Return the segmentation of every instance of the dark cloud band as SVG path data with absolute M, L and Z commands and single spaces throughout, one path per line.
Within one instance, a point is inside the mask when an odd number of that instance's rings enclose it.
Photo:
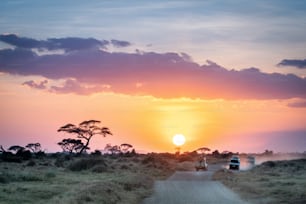
M 301 69 L 306 69 L 306 59 L 302 60 L 296 59 L 285 59 L 283 60 L 279 63 L 276 65 L 281 66 L 291 66 Z
M 288 104 L 289 107 L 298 108 L 306 108 L 306 100 L 299 100 L 301 101 L 297 101 L 289 103 Z
M 111 44 L 116 47 L 126 47 L 131 45 L 128 41 L 113 40 L 109 41 L 105 40 L 99 40 L 92 38 L 80 38 L 76 37 L 58 38 L 50 38 L 46 40 L 38 40 L 30 38 L 24 37 L 20 37 L 14 34 L 2 34 L 0 37 L 0 41 L 7 43 L 18 48 L 31 49 L 37 48 L 38 49 L 56 50 L 61 49 L 68 51 L 82 50 L 91 49 L 98 48 L 96 49 L 102 48 L 106 49 L 107 46 Z
M 68 93 L 87 94 L 106 91 L 110 91 L 119 93 L 151 95 L 158 97 L 172 98 L 177 97 L 184 97 L 210 99 L 213 98 L 236 99 L 276 99 L 299 98 L 306 98 L 306 79 L 292 74 L 264 73 L 255 68 L 251 68 L 238 71 L 226 69 L 213 62 L 209 61 L 204 66 L 193 62 L 187 54 L 169 53 L 141 52 L 134 53 L 110 52 L 99 49 L 92 49 L 92 47 L 97 45 L 101 46 L 101 41 L 77 38 L 65 38 L 60 40 L 48 40 L 52 43 L 64 49 L 69 49 L 74 51 L 60 54 L 37 55 L 30 49 L 25 46 L 21 46 L 20 42 L 16 43 L 17 48 L 0 50 L 0 71 L 11 74 L 28 75 L 35 75 L 42 76 L 48 79 L 66 79 L 66 83 L 59 87 L 54 86 L 50 87 L 54 92 L 63 93 Z M 47 83 L 36 84 L 32 82 L 24 84 L 35 88 L 37 87 L 44 88 Z M 120 42 L 115 42 L 124 47 L 126 43 Z M 77 47 L 71 42 L 66 39 L 70 39 L 78 45 Z M 33 48 L 32 44 L 27 46 Z

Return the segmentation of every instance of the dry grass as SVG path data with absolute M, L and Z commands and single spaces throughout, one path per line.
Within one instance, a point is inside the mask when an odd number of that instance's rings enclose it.
M 246 199 L 253 203 L 289 203 L 301 204 L 306 202 L 306 159 L 297 159 L 299 160 L 277 161 L 269 161 L 261 164 L 248 171 L 244 171 L 237 173 L 227 170 L 221 170 L 215 173 L 214 179 L 223 181 L 221 182 L 238 192 Z
M 105 203 L 109 204 L 116 203 L 140 203 L 142 199 L 150 194 L 155 179 L 164 179 L 173 173 L 175 169 L 174 162 L 170 159 L 166 159 L 161 156 L 156 154 L 131 157 L 93 157 L 91 156 L 79 158 L 65 158 L 60 155 L 55 158 L 47 158 L 20 163 L 12 163 L 0 162 L 0 203 L 12 204 L 29 203 L 56 203 L 60 204 L 89 203 Z

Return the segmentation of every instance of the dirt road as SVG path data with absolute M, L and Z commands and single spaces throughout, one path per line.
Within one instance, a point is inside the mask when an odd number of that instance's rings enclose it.
M 200 172 L 192 171 L 180 171 L 175 173 L 171 177 L 164 181 L 156 181 L 154 188 L 154 194 L 150 197 L 144 200 L 143 204 L 203 204 L 207 203 L 212 204 L 243 204 L 248 203 L 244 201 L 236 194 L 221 183 L 217 181 L 212 181 L 212 175 L 215 170 L 214 167 L 208 171 L 198 171 Z

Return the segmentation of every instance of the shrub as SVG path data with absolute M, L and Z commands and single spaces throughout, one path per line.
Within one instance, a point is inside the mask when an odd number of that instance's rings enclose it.
M 103 153 L 99 150 L 96 150 L 90 154 L 93 156 L 101 156 L 102 154 Z
M 183 154 L 179 156 L 178 161 L 181 162 L 190 161 L 194 161 L 195 156 L 194 158 L 192 155 L 188 154 Z
M 28 160 L 32 158 L 32 154 L 29 150 L 25 150 L 23 151 L 18 151 L 16 154 L 16 156 L 18 156 L 22 158 L 24 160 Z
M 263 166 L 272 168 L 276 166 L 276 163 L 273 161 L 269 161 L 265 162 L 262 164 Z
M 42 151 L 39 151 L 35 153 L 35 155 L 37 158 L 41 158 L 46 157 L 46 153 Z
M 78 171 L 87 170 L 92 168 L 97 165 L 104 165 L 105 167 L 107 166 L 103 159 L 93 158 L 90 158 L 86 159 L 81 159 L 74 162 L 69 165 L 68 168 L 69 169 L 72 171 Z
M 55 166 L 58 167 L 64 167 L 65 160 L 61 157 L 57 157 L 54 163 Z
M 10 152 L 4 152 L 1 154 L 1 158 L 3 161 L 10 162 L 20 163 L 22 162 L 22 158 L 19 156 L 17 156 Z

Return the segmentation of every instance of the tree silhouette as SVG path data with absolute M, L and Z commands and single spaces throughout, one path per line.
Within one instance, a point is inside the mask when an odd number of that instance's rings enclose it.
M 224 150 L 221 154 L 222 158 L 228 158 L 232 156 L 234 154 L 230 151 L 225 150 L 225 152 Z
M 111 144 L 107 144 L 104 149 L 105 150 L 109 152 L 113 155 L 118 154 L 122 151 L 120 151 L 120 146 L 116 145 L 112 146 Z
M 80 151 L 84 146 L 83 142 L 80 140 L 68 138 L 69 139 L 64 139 L 60 142 L 58 142 L 58 146 L 59 144 L 65 153 L 66 152 L 73 153 L 73 151 L 77 153 L 81 152 Z
M 124 154 L 125 154 L 129 152 L 130 152 L 130 150 L 134 147 L 130 144 L 125 143 L 121 144 L 119 148 L 120 148 L 120 151 Z
M 112 134 L 109 129 L 110 128 L 104 127 L 100 127 L 96 125 L 101 122 L 97 120 L 88 120 L 82 122 L 77 126 L 73 124 L 67 124 L 64 126 L 61 127 L 56 131 L 61 132 L 65 132 L 73 134 L 76 134 L 78 139 L 79 138 L 85 140 L 85 143 L 81 149 L 80 148 L 79 154 L 81 154 L 87 149 L 89 149 L 89 143 L 92 137 L 95 135 L 99 134 L 103 136 L 104 137 L 106 137 L 106 135 L 112 135 Z
M 198 148 L 196 151 L 200 154 L 205 155 L 207 151 L 210 151 L 210 149 L 206 147 L 200 147 L 202 148 Z
M 41 144 L 39 143 L 30 143 L 25 146 L 25 147 L 29 149 L 34 153 L 42 152 L 41 151 Z
M 220 155 L 219 151 L 217 150 L 216 150 L 212 152 L 212 155 L 215 157 L 219 157 Z
M 18 152 L 21 152 L 25 150 L 25 148 L 21 146 L 17 145 L 12 145 L 14 146 L 11 146 L 7 149 L 10 151 L 14 151 L 16 155 Z
M 269 156 L 273 155 L 273 151 L 271 150 L 264 150 L 266 151 L 262 154 L 268 156 Z
M 180 155 L 181 147 L 180 146 L 176 146 L 175 149 L 175 155 L 178 156 Z
M 15 155 L 20 157 L 25 160 L 27 160 L 31 158 L 32 156 L 31 152 L 28 150 L 25 149 L 27 148 L 18 145 L 14 145 L 12 146 L 7 150 L 14 151 L 15 153 Z
M 2 147 L 4 146 L 0 145 L 0 153 L 8 152 Z
M 0 145 L 1 158 L 3 161 L 12 162 L 21 162 L 21 158 L 19 157 L 18 157 L 11 152 L 4 149 L 2 145 Z

